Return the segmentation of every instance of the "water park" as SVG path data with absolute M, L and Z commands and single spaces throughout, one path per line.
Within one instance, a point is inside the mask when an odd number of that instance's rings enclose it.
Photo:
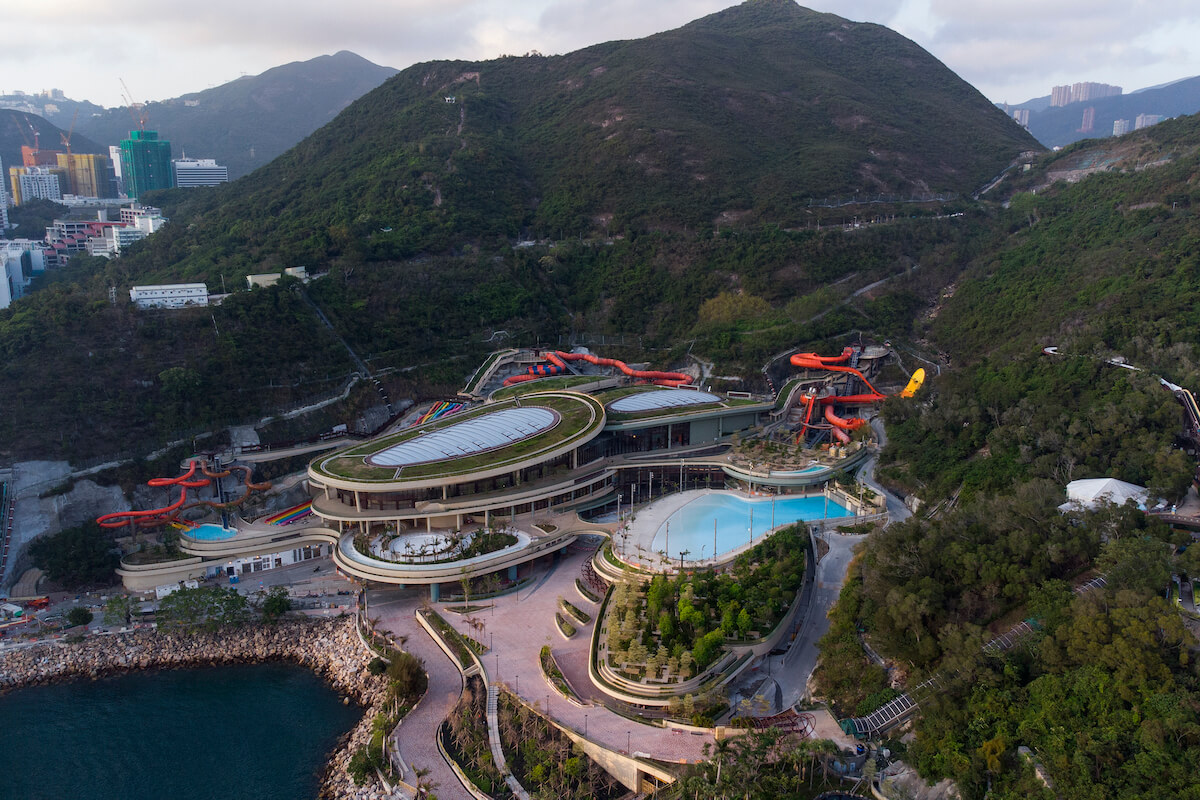
M 655 370 L 586 352 L 507 350 L 492 354 L 456 398 L 430 403 L 374 438 L 334 447 L 310 460 L 304 479 L 308 500 L 251 520 L 238 514 L 250 496 L 271 491 L 270 481 L 254 481 L 252 467 L 199 457 L 187 460 L 178 476 L 151 479 L 149 486 L 180 493 L 156 508 L 111 513 L 97 519 L 105 528 L 166 529 L 178 532 L 178 550 L 170 559 L 127 558 L 119 571 L 129 589 L 144 590 L 177 580 L 238 576 L 329 554 L 343 575 L 372 585 L 427 585 L 433 599 L 462 580 L 495 575 L 502 586 L 517 583 L 542 560 L 553 561 L 583 534 L 598 533 L 613 540 L 612 557 L 633 569 L 678 570 L 725 564 L 779 530 L 799 522 L 821 526 L 858 523 L 879 517 L 879 498 L 838 484 L 870 455 L 872 435 L 862 413 L 887 397 L 872 381 L 889 352 L 883 347 L 846 347 L 838 356 L 793 353 L 782 389 L 775 396 L 702 387 L 698 370 Z M 924 378 L 920 370 L 896 393 L 910 397 Z

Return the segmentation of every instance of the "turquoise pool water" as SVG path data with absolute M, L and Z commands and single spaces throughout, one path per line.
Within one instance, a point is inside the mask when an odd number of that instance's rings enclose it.
M 194 539 L 204 541 L 212 541 L 229 539 L 234 537 L 237 533 L 236 529 L 229 528 L 225 528 L 219 525 L 210 523 L 198 526 L 183 532 L 188 536 Z
M 708 494 L 693 500 L 674 512 L 657 530 L 650 549 L 657 552 L 669 547 L 669 557 L 678 558 L 681 551 L 688 550 L 687 559 L 696 560 L 713 557 L 715 523 L 715 549 L 719 555 L 751 542 L 751 520 L 753 525 L 753 539 L 757 541 L 773 528 L 801 521 L 852 516 L 845 507 L 822 496 L 810 497 L 785 496 L 772 500 L 768 498 L 751 500 L 734 494 Z
M 771 475 L 781 476 L 792 475 L 801 475 L 825 471 L 833 468 L 818 464 L 800 470 L 780 471 L 771 471 Z

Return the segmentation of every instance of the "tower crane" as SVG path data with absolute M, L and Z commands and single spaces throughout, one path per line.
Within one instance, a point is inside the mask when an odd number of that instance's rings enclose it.
M 60 139 L 65 147 L 68 158 L 70 158 L 72 154 L 71 147 L 71 139 L 73 135 L 73 130 L 75 126 L 79 112 L 77 107 L 68 131 L 65 135 L 60 132 Z
M 122 77 L 120 83 L 123 89 L 122 98 L 125 102 L 129 111 L 133 121 L 138 130 L 145 131 L 145 123 L 148 117 L 145 103 L 136 102 L 132 99 L 132 95 Z

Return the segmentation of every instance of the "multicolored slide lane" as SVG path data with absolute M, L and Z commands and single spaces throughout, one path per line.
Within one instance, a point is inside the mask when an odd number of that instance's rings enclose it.
M 288 525 L 312 514 L 312 502 L 308 501 L 301 504 L 277 513 L 265 518 L 263 521 L 268 524 L 277 526 Z

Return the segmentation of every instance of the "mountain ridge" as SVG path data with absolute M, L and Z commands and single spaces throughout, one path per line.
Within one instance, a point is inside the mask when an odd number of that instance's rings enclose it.
M 218 86 L 146 104 L 147 128 L 159 131 L 161 137 L 172 142 L 174 158 L 187 151 L 192 157 L 214 158 L 228 168 L 232 180 L 266 163 L 335 117 L 348 104 L 397 72 L 392 68 L 377 65 L 345 49 L 336 53 L 280 65 L 253 76 L 244 76 Z M 98 141 L 114 144 L 128 136 L 132 121 L 127 107 L 116 107 L 94 116 L 78 118 L 77 130 Z M 270 115 L 270 124 L 263 124 L 264 115 Z
M 914 43 L 880 26 L 802 9 L 790 0 L 754 0 L 645 39 L 604 43 L 560 56 L 507 57 L 484 62 L 436 61 L 410 66 L 346 109 L 339 117 L 245 181 L 202 196 L 179 198 L 173 211 L 227 251 L 244 249 L 251 258 L 313 264 L 352 253 L 367 260 L 405 258 L 426 251 L 444 252 L 467 241 L 553 231 L 574 235 L 635 229 L 696 229 L 733 222 L 802 225 L 813 219 L 804 204 L 834 194 L 922 195 L 933 192 L 968 194 L 1037 142 L 975 90 Z M 194 258 L 181 269 L 196 276 Z M 269 219 L 260 217 L 262 207 L 276 210 Z

